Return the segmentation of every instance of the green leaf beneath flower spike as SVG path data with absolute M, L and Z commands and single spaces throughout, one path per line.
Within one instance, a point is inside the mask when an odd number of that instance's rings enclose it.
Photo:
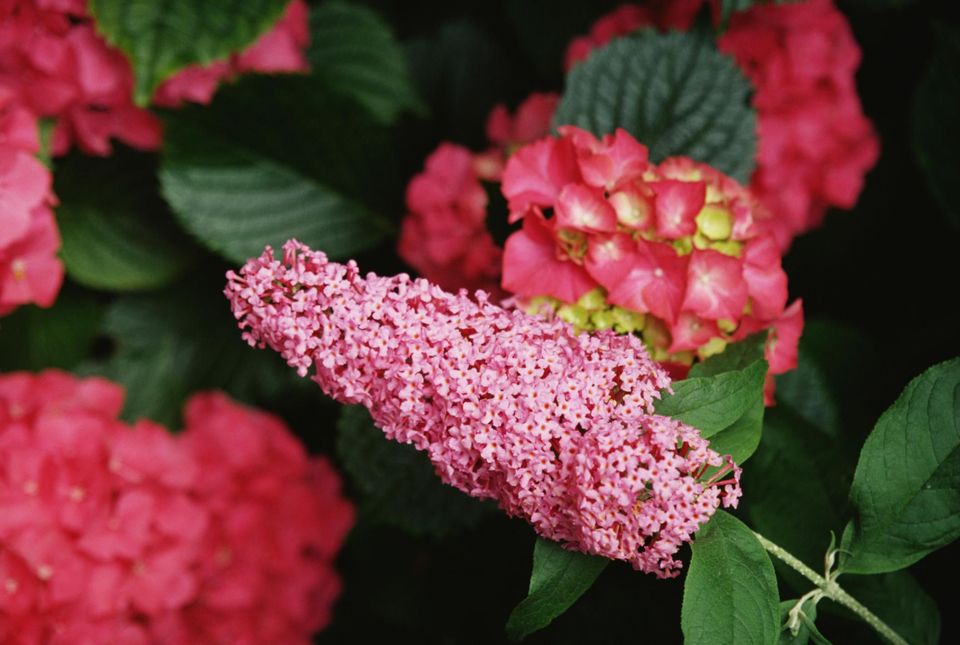
M 112 44 L 124 51 L 131 60 L 135 78 L 134 98 L 137 104 L 144 106 L 148 104 L 160 83 L 190 64 L 205 65 L 241 50 L 252 43 L 278 20 L 289 0 L 242 0 L 197 2 L 193 0 L 90 0 L 89 9 L 96 21 L 97 29 Z
M 427 455 L 410 445 L 404 445 L 387 439 L 381 430 L 375 426 L 368 412 L 361 406 L 343 407 L 338 426 L 337 452 L 343 466 L 360 492 L 360 505 L 362 518 L 377 523 L 397 526 L 412 534 L 442 537 L 474 526 L 493 508 L 491 504 L 479 501 L 442 482 L 437 475 Z
M 118 150 L 110 159 L 92 159 L 72 156 L 56 165 L 55 190 L 62 204 L 55 210 L 62 239 L 61 256 L 70 277 L 78 283 L 92 288 L 113 291 L 132 291 L 157 288 L 173 282 L 186 269 L 196 249 L 179 228 L 158 192 L 153 156 Z
M 843 563 L 843 570 L 852 573 L 881 573 L 905 568 L 933 551 L 960 537 L 960 359 L 953 359 L 930 368 L 910 383 L 895 403 L 880 418 L 862 449 L 850 494 L 851 501 L 858 510 L 858 518 L 844 534 L 844 546 L 851 554 Z
M 673 395 L 665 393 L 656 404 L 656 413 L 678 419 L 697 428 L 703 437 L 710 439 L 711 447 L 722 454 L 730 454 L 737 463 L 741 463 L 752 455 L 760 440 L 764 412 L 763 389 L 768 364 L 762 359 L 763 335 L 756 335 L 739 343 L 729 346 L 725 352 L 691 369 L 690 378 L 672 383 Z
M 736 518 L 723 511 L 717 511 L 713 518 L 699 530 L 692 544 L 693 554 L 685 583 L 681 619 L 685 645 L 767 645 L 777 640 L 780 629 L 779 597 L 775 573 L 769 557 L 750 529 Z
M 673 155 L 685 155 L 707 163 L 745 183 L 753 169 L 756 145 L 755 114 L 748 104 L 751 86 L 732 59 L 716 51 L 712 34 L 701 32 L 660 34 L 647 30 L 629 37 L 616 39 L 572 70 L 554 120 L 555 125 L 573 124 L 600 136 L 622 127 L 650 148 L 651 159 L 658 161 Z
M 371 186 L 383 185 L 382 170 L 389 157 L 385 132 L 374 126 L 355 104 L 335 94 L 314 79 L 290 77 L 247 77 L 235 86 L 220 91 L 211 108 L 191 108 L 168 116 L 160 178 L 163 192 L 184 227 L 209 248 L 238 263 L 261 253 L 266 243 L 277 247 L 293 236 L 336 259 L 346 258 L 375 244 L 387 230 L 385 222 L 361 203 L 373 193 Z
M 323 78 L 336 90 L 353 97 L 381 122 L 390 124 L 406 109 L 421 111 L 425 109 L 414 88 L 403 49 L 393 36 L 388 25 L 374 12 L 367 8 L 342 2 L 325 2 L 310 11 L 311 44 L 308 54 L 313 74 Z
M 543 628 L 564 612 L 586 591 L 590 588 L 609 561 L 603 558 L 565 549 L 557 543 L 539 538 L 534 549 L 533 564 L 528 595 L 511 613 L 506 626 L 508 637 L 513 640 L 519 640 L 534 632 Z

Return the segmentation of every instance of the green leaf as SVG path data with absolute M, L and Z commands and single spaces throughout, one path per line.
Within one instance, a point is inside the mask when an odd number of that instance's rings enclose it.
M 711 440 L 711 448 L 723 454 L 730 454 L 737 463 L 741 463 L 752 455 L 760 441 L 764 413 L 763 388 L 768 364 L 762 359 L 763 335 L 755 335 L 740 343 L 731 345 L 721 354 L 711 358 L 691 370 L 689 379 L 672 383 L 673 394 L 662 393 L 663 397 L 656 404 L 656 413 L 676 418 L 699 429 L 702 436 Z
M 960 359 L 953 359 L 930 368 L 910 383 L 895 403 L 881 417 L 863 446 L 850 493 L 851 501 L 858 510 L 858 516 L 850 531 L 845 533 L 844 547 L 852 553 L 843 563 L 843 570 L 852 573 L 881 573 L 904 568 L 960 536 Z
M 907 571 L 900 571 L 892 573 L 879 575 L 844 575 L 838 581 L 844 589 L 879 617 L 912 645 L 936 645 L 941 642 L 941 620 L 937 604 Z M 853 613 L 825 598 L 826 607 L 835 610 L 853 620 L 861 621 Z
M 685 583 L 681 619 L 685 645 L 767 645 L 777 640 L 780 630 L 779 594 L 773 566 L 767 553 L 748 527 L 731 515 L 718 510 L 712 519 L 699 530 L 692 544 L 693 554 Z
M 786 405 L 780 404 L 766 411 L 761 444 L 743 475 L 744 490 L 750 491 L 750 502 L 747 509 L 753 528 L 818 571 L 822 569 L 823 557 L 831 531 L 837 532 L 842 529 L 846 514 L 844 500 L 836 492 L 849 486 L 848 466 L 838 455 L 837 441 L 827 437 Z M 798 583 L 797 591 L 805 591 L 809 586 L 806 580 L 799 580 L 790 572 L 784 578 L 792 584 Z
M 96 289 L 112 291 L 134 291 L 157 288 L 171 283 L 183 273 L 197 251 L 189 239 L 180 231 L 158 192 L 154 156 L 119 150 L 108 159 L 95 159 L 74 155 L 58 163 L 55 174 L 55 191 L 61 202 L 56 214 L 62 240 L 61 256 L 69 276 L 78 283 Z
M 239 84 L 221 91 L 210 108 L 191 108 L 168 116 L 160 176 L 163 193 L 185 228 L 209 248 L 238 263 L 261 253 L 266 243 L 276 247 L 293 237 L 339 260 L 375 245 L 388 228 L 362 204 L 362 199 L 373 193 L 371 186 L 384 186 L 381 172 L 389 155 L 384 131 L 372 125 L 362 110 L 308 77 L 247 77 Z
M 360 493 L 359 498 L 362 517 L 375 523 L 396 526 L 412 534 L 442 537 L 473 527 L 493 508 L 492 504 L 479 501 L 442 482 L 437 475 L 426 453 L 417 450 L 412 446 L 388 440 L 380 429 L 375 426 L 368 412 L 361 406 L 343 407 L 338 425 L 337 452 L 341 463 Z
M 533 564 L 528 595 L 511 613 L 506 626 L 507 635 L 512 640 L 519 640 L 545 627 L 574 604 L 579 597 L 590 588 L 609 561 L 603 558 L 565 549 L 558 543 L 538 538 L 534 549 Z
M 241 340 L 229 308 L 219 297 L 209 297 L 218 292 L 217 284 L 185 283 L 155 294 L 120 297 L 112 303 L 106 314 L 103 331 L 115 344 L 114 354 L 106 361 L 87 366 L 84 372 L 99 374 L 120 382 L 127 390 L 123 418 L 132 421 L 145 417 L 172 427 L 179 427 L 180 412 L 186 397 L 203 388 L 216 387 L 240 399 L 263 397 L 311 386 L 308 381 L 298 380 L 277 355 L 250 347 Z
M 821 635 L 815 624 L 817 613 L 816 605 L 809 601 L 804 602 L 802 622 L 795 637 L 787 626 L 790 611 L 794 608 L 799 600 L 795 599 L 780 602 L 780 620 L 782 627 L 779 640 L 779 645 L 805 645 L 811 640 L 818 645 L 831 645 L 829 641 Z
M 332 88 L 354 98 L 382 123 L 392 123 L 405 109 L 422 112 L 425 108 L 418 96 L 408 69 L 404 51 L 380 16 L 367 8 L 334 0 L 311 9 L 310 18 L 311 44 L 308 54 L 313 74 L 322 77 Z
M 92 294 L 84 293 L 67 285 L 61 292 L 52 308 L 46 309 L 31 306 L 23 307 L 7 317 L 0 319 L 0 367 L 4 370 L 36 370 L 52 368 L 68 369 L 87 359 L 99 334 L 104 307 Z
M 646 29 L 631 36 L 614 40 L 572 70 L 554 120 L 555 125 L 573 124 L 600 136 L 622 127 L 650 148 L 651 159 L 658 161 L 673 155 L 685 155 L 709 164 L 745 183 L 753 170 L 756 145 L 756 118 L 747 101 L 752 87 L 732 59 L 716 51 L 713 35 L 703 31 L 661 34 Z
M 920 166 L 924 172 L 930 189 L 953 224 L 960 228 L 960 197 L 956 188 L 956 179 L 960 174 L 960 164 L 956 152 L 960 145 L 960 123 L 956 118 L 956 107 L 960 102 L 960 27 L 936 24 L 934 31 L 934 49 L 933 58 L 920 83 L 915 96 L 912 118 L 913 142 Z
M 160 83 L 188 65 L 195 64 L 205 65 L 245 48 L 272 27 L 290 0 L 240 0 L 204 2 L 189 0 L 90 0 L 88 7 L 96 22 L 97 30 L 113 45 L 124 51 L 131 60 L 135 78 L 134 97 L 137 104 L 144 106 L 148 104 Z

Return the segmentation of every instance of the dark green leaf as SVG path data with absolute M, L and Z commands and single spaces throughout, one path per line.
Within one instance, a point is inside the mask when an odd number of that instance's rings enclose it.
M 337 1 L 322 4 L 312 9 L 310 16 L 311 44 L 308 55 L 313 73 L 325 79 L 330 86 L 341 92 L 353 97 L 381 122 L 391 124 L 402 111 L 410 109 L 422 111 L 424 107 L 417 95 L 408 68 L 404 52 L 387 25 L 372 9 Z
M 835 440 L 831 440 L 782 403 L 766 411 L 761 444 L 743 475 L 744 490 L 750 491 L 750 502 L 747 508 L 751 522 L 756 530 L 794 555 L 816 570 L 821 570 L 830 532 L 842 530 L 846 511 L 844 500 L 836 493 L 849 485 L 846 464 L 838 455 Z M 803 580 L 797 591 L 805 591 L 809 585 Z M 787 576 L 788 583 L 798 582 L 793 576 Z
M 702 362 L 696 364 L 690 369 L 689 377 L 711 377 L 727 372 L 742 370 L 764 359 L 764 345 L 767 338 L 767 332 L 760 332 L 751 335 L 741 341 L 730 344 L 719 354 L 714 355 Z
M 375 244 L 387 230 L 383 220 L 373 215 L 360 201 L 372 192 L 370 186 L 384 185 L 376 173 L 383 170 L 387 157 L 385 132 L 371 124 L 363 111 L 311 79 L 286 77 L 248 77 L 236 86 L 220 91 L 211 108 L 193 108 L 168 116 L 161 174 L 162 191 L 185 228 L 211 249 L 238 263 L 261 253 L 266 243 L 276 247 L 294 237 L 341 260 Z
M 68 369 L 88 358 L 99 333 L 104 307 L 94 296 L 67 287 L 61 293 L 53 306 L 47 310 L 31 306 L 23 307 L 7 317 L 0 319 L 0 370 L 37 370 L 51 368 L 61 368 Z
M 707 163 L 745 183 L 753 169 L 756 145 L 755 114 L 748 104 L 751 86 L 732 59 L 716 51 L 712 34 L 704 32 L 659 34 L 648 30 L 629 37 L 616 39 L 572 70 L 554 120 L 557 125 L 574 124 L 600 136 L 621 126 L 650 148 L 651 158 L 657 161 L 671 155 L 685 155 Z
M 564 549 L 558 543 L 538 538 L 534 549 L 533 564 L 528 595 L 512 612 L 507 623 L 506 629 L 509 639 L 518 640 L 545 627 L 570 607 L 586 591 L 590 588 L 609 561 L 602 558 Z
M 954 26 L 938 25 L 935 31 L 935 44 L 933 58 L 916 92 L 912 120 L 914 147 L 931 191 L 955 226 L 960 227 L 960 197 L 956 188 L 956 180 L 960 173 L 960 164 L 956 152 L 960 145 L 960 122 L 956 117 L 957 106 L 960 102 L 960 29 Z
M 838 580 L 842 587 L 885 622 L 912 645 L 937 645 L 940 641 L 940 614 L 936 603 L 907 571 L 899 571 L 890 574 L 864 576 L 858 575 L 844 575 Z M 827 607 L 834 609 L 854 620 L 861 620 L 844 608 L 826 599 Z
M 158 192 L 153 156 L 118 151 L 109 159 L 92 159 L 73 155 L 57 165 L 55 176 L 55 191 L 62 204 L 55 210 L 62 239 L 61 255 L 70 278 L 91 288 L 113 291 L 133 291 L 157 288 L 170 283 L 184 272 L 196 250 L 189 239 L 180 231 Z
M 117 299 L 108 310 L 103 330 L 116 344 L 115 352 L 107 361 L 89 366 L 85 371 L 104 375 L 121 383 L 127 391 L 123 417 L 128 420 L 146 417 L 171 427 L 178 427 L 179 415 L 185 398 L 201 388 L 216 387 L 240 399 L 268 396 L 295 388 L 301 383 L 310 388 L 310 382 L 299 380 L 274 353 L 251 348 L 241 340 L 228 306 L 218 298 L 216 285 L 179 284 L 174 288 L 152 295 L 125 296 Z
M 693 554 L 685 583 L 681 619 L 685 645 L 767 645 L 777 640 L 780 629 L 779 595 L 773 566 L 767 553 L 748 527 L 731 515 L 718 510 L 712 519 L 699 530 L 692 544 Z
M 245 48 L 277 21 L 289 0 L 240 0 L 205 2 L 189 0 L 90 0 L 88 7 L 96 22 L 98 31 L 112 44 L 124 51 L 131 60 L 135 78 L 134 98 L 139 105 L 147 105 L 160 83 L 186 66 L 193 64 L 205 65 Z
M 849 573 L 881 573 L 904 568 L 960 536 L 960 359 L 953 359 L 930 368 L 910 383 L 895 403 L 880 418 L 862 449 L 850 493 L 851 500 L 858 511 L 857 520 L 846 534 L 844 548 L 852 552 L 842 567 Z
M 703 437 L 711 439 L 711 445 L 725 454 L 730 454 L 737 463 L 741 463 L 753 453 L 760 440 L 763 415 L 763 388 L 767 367 L 766 361 L 760 359 L 744 369 L 720 373 L 714 376 L 689 378 L 672 384 L 674 394 L 665 396 L 656 403 L 656 413 L 676 418 L 699 429 Z
M 361 406 L 344 407 L 338 425 L 337 452 L 343 466 L 360 492 L 360 507 L 363 518 L 376 523 L 397 526 L 412 534 L 441 537 L 475 526 L 492 507 L 489 503 L 483 503 L 440 481 L 427 455 L 411 446 L 388 440 L 380 429 L 375 427 L 367 411 Z

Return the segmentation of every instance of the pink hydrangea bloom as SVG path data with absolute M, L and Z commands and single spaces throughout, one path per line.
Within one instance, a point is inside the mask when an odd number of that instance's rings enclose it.
M 733 57 L 754 86 L 753 105 L 758 114 L 758 162 L 749 187 L 775 216 L 770 227 L 782 249 L 786 249 L 795 235 L 819 226 L 828 207 L 852 208 L 861 192 L 865 174 L 874 166 L 879 154 L 879 143 L 869 120 L 864 116 L 855 85 L 855 74 L 861 54 L 848 23 L 831 0 L 807 0 L 803 2 L 761 3 L 734 15 L 718 43 L 719 49 Z M 672 3 L 655 2 L 647 6 L 624 5 L 596 22 L 589 35 L 572 40 L 565 59 L 567 68 L 586 58 L 591 50 L 643 26 L 688 29 L 704 0 L 686 0 Z
M 56 257 L 60 242 L 54 218 L 49 206 L 53 201 L 50 172 L 35 156 L 39 148 L 37 123 L 32 113 L 15 100 L 15 93 L 0 82 L 0 316 L 21 305 L 32 303 L 49 307 L 55 299 L 63 279 L 63 265 Z
M 128 62 L 122 52 L 109 46 L 95 32 L 92 21 L 86 16 L 82 2 L 72 1 L 11 0 L 0 5 L 0 83 L 12 88 L 21 103 L 39 117 L 55 118 L 57 122 L 53 140 L 53 154 L 64 154 L 74 142 L 86 153 L 106 156 L 111 150 L 110 140 L 115 138 L 140 149 L 158 148 L 161 133 L 159 121 L 150 113 L 134 106 L 131 99 L 133 76 Z
M 331 563 L 352 520 L 352 507 L 339 496 L 339 479 L 324 459 L 310 459 L 278 419 L 238 405 L 217 393 L 196 395 L 187 405 L 185 432 L 176 436 L 145 420 L 131 427 L 117 420 L 124 394 L 119 386 L 98 378 L 83 380 L 52 370 L 38 375 L 17 373 L 0 376 L 0 564 L 0 641 L 19 643 L 210 643 L 308 642 L 311 633 L 325 624 L 340 585 Z
M 609 328 L 640 335 L 658 362 L 689 366 L 693 360 L 721 351 L 729 341 L 741 339 L 746 332 L 772 328 L 786 315 L 787 279 L 781 267 L 781 251 L 769 229 L 772 216 L 749 192 L 732 179 L 707 166 L 682 157 L 668 158 L 658 165 L 649 163 L 647 149 L 622 129 L 601 139 L 572 126 L 561 126 L 559 138 L 548 137 L 523 148 L 510 157 L 503 175 L 503 192 L 508 201 L 511 221 L 523 220 L 523 227 L 508 238 L 503 257 L 503 288 L 521 297 L 521 305 L 534 312 L 554 314 L 583 329 Z M 779 360 L 773 361 L 773 340 L 768 349 L 773 375 L 793 368 L 799 331 L 780 336 Z M 803 327 L 799 302 L 793 320 Z
M 226 294 L 250 344 L 274 348 L 302 375 L 310 374 L 327 394 L 344 403 L 365 405 L 388 437 L 427 451 L 441 480 L 475 497 L 495 499 L 509 515 L 523 517 L 543 536 L 582 551 L 630 562 L 635 568 L 664 577 L 676 576 L 680 564 L 673 556 L 720 504 L 735 505 L 739 494 L 739 468 L 710 449 L 696 429 L 653 413 L 653 402 L 670 382 L 636 337 L 610 333 L 578 334 L 563 321 L 542 319 L 490 304 L 486 292 L 450 294 L 421 278 L 362 276 L 354 263 L 334 264 L 323 255 L 291 240 L 278 260 L 270 249 L 228 277 Z M 715 475 L 703 476 L 713 466 Z
M 308 71 L 308 64 L 304 52 L 309 43 L 308 8 L 304 0 L 292 0 L 276 25 L 245 50 L 226 59 L 205 65 L 190 65 L 162 83 L 153 97 L 153 104 L 165 107 L 177 107 L 185 101 L 203 104 L 210 103 L 220 83 L 237 75 L 250 72 L 271 73 Z
M 516 148 L 546 135 L 559 98 L 554 93 L 534 93 L 522 102 L 513 116 L 503 104 L 494 107 L 488 118 L 486 129 L 491 147 L 482 153 L 475 154 L 465 147 L 443 142 L 428 158 L 423 172 L 413 178 L 407 188 L 407 214 L 403 221 L 398 246 L 398 255 L 422 276 L 446 289 L 483 289 L 498 298 L 504 295 L 500 287 L 502 249 L 497 246 L 486 226 L 488 199 L 482 181 L 499 182 L 505 161 Z

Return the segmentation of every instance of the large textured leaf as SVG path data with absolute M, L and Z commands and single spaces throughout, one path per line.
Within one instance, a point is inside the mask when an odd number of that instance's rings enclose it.
M 862 449 L 850 494 L 851 501 L 858 511 L 857 518 L 845 535 L 845 548 L 851 552 L 844 564 L 844 570 L 853 573 L 878 573 L 897 570 L 908 566 L 932 551 L 960 538 L 960 359 L 953 359 L 930 368 L 910 383 L 895 403 L 880 418 Z
M 650 148 L 651 157 L 657 161 L 672 155 L 685 155 L 709 164 L 743 182 L 747 180 L 753 168 L 756 145 L 755 114 L 748 104 L 750 84 L 732 60 L 716 50 L 712 35 L 703 31 L 662 34 L 647 30 L 628 37 L 617 39 L 592 54 L 588 60 L 574 68 L 569 75 L 563 97 L 554 119 L 555 125 L 574 124 L 602 136 L 621 126 Z
M 702 436 L 710 440 L 712 448 L 723 454 L 729 454 L 740 464 L 752 455 L 760 440 L 763 418 L 763 388 L 768 364 L 762 359 L 763 336 L 757 335 L 739 343 L 729 346 L 725 352 L 708 360 L 692 369 L 689 378 L 672 384 L 673 395 L 665 394 L 656 404 L 656 413 L 676 418 L 699 429 Z
M 374 12 L 367 8 L 343 2 L 325 2 L 310 11 L 311 44 L 308 55 L 313 73 L 324 78 L 330 86 L 354 98 L 365 107 L 381 122 L 390 123 L 405 109 L 423 110 L 423 106 L 414 88 L 403 49 L 393 36 L 388 25 Z
M 685 645 L 769 645 L 777 640 L 780 629 L 779 597 L 775 573 L 769 557 L 750 529 L 737 519 L 723 511 L 718 511 L 705 526 L 699 530 L 692 544 L 693 554 L 685 583 L 681 619 Z
M 9 316 L 0 319 L 0 371 L 17 370 L 38 370 L 50 368 L 61 368 L 68 369 L 88 358 L 99 334 L 104 307 L 93 294 L 86 293 L 67 285 L 60 294 L 53 307 L 45 309 L 30 306 L 21 308 Z
M 297 388 L 299 383 L 308 388 L 309 382 L 296 379 L 293 372 L 275 354 L 250 348 L 241 340 L 228 307 L 216 296 L 218 284 L 201 280 L 199 284 L 181 284 L 153 295 L 124 296 L 115 300 L 108 310 L 104 323 L 104 332 L 115 344 L 115 352 L 106 361 L 88 366 L 85 372 L 101 374 L 120 382 L 127 390 L 123 417 L 130 420 L 146 417 L 173 427 L 179 427 L 179 416 L 185 398 L 200 388 L 217 387 L 240 399 L 267 396 Z
M 956 109 L 960 101 L 960 28 L 938 25 L 935 31 L 934 57 L 917 90 L 912 119 L 914 146 L 921 166 L 926 176 L 929 187 L 955 226 L 960 227 L 960 197 L 956 188 L 956 180 L 960 173 L 960 164 L 955 153 L 960 146 L 960 124 L 956 117 Z
M 61 203 L 56 212 L 62 240 L 61 256 L 70 277 L 79 283 L 93 288 L 114 291 L 133 291 L 161 287 L 175 280 L 186 268 L 196 248 L 180 230 L 158 192 L 153 156 L 118 151 L 110 159 L 92 159 L 72 156 L 57 165 L 55 176 L 55 191 Z
M 441 537 L 475 526 L 492 508 L 491 504 L 481 502 L 441 482 L 426 454 L 410 446 L 388 440 L 380 429 L 375 427 L 367 411 L 361 406 L 344 407 L 338 425 L 337 451 L 343 466 L 360 492 L 360 507 L 363 518 L 376 523 L 397 526 L 412 534 Z
M 533 564 L 528 595 L 511 613 L 506 628 L 508 636 L 514 640 L 518 640 L 546 626 L 565 611 L 585 592 L 590 588 L 609 561 L 602 558 L 564 549 L 558 543 L 538 538 L 534 549 Z
M 163 192 L 184 227 L 211 249 L 238 263 L 261 252 L 265 244 L 279 245 L 293 236 L 339 260 L 376 244 L 386 229 L 383 221 L 361 203 L 383 185 L 380 172 L 389 156 L 384 132 L 373 126 L 353 102 L 347 101 L 312 79 L 284 77 L 248 77 L 236 86 L 220 91 L 211 108 L 192 108 L 169 116 L 160 176 Z
M 219 0 L 199 2 L 192 0 L 90 0 L 88 6 L 96 21 L 98 31 L 127 54 L 132 63 L 135 79 L 134 98 L 139 105 L 146 105 L 161 82 L 183 68 L 194 63 L 207 64 L 246 47 L 276 22 L 289 0 Z

